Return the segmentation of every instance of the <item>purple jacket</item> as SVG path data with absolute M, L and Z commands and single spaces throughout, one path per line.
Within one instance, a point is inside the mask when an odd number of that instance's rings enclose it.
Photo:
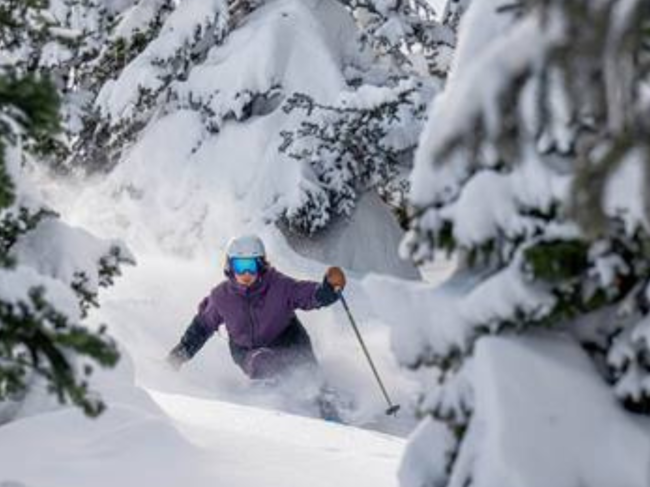
M 273 267 L 268 267 L 249 288 L 242 286 L 232 277 L 216 286 L 207 297 L 202 300 L 195 320 L 205 333 L 210 335 L 225 323 L 230 338 L 236 345 L 248 348 L 254 348 L 268 345 L 284 331 L 295 316 L 295 309 L 310 310 L 331 304 L 339 298 L 337 294 L 325 279 L 321 283 L 294 279 L 281 273 Z

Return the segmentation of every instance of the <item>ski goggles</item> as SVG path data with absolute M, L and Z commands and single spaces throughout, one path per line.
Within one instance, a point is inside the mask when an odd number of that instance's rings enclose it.
M 247 258 L 238 257 L 230 259 L 230 266 L 232 270 L 235 274 L 240 275 L 245 273 L 256 274 L 259 272 L 259 263 L 257 258 Z

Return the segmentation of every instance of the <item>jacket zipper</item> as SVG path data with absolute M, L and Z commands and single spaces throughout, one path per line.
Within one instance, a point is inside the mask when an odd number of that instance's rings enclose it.
M 249 324 L 251 339 L 251 348 L 255 348 L 255 328 L 252 313 L 250 296 L 247 291 L 246 295 L 247 311 L 248 312 Z

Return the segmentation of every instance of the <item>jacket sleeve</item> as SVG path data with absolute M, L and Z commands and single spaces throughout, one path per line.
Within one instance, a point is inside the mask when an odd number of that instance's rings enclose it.
M 331 305 L 338 300 L 339 296 L 325 278 L 319 283 L 311 281 L 296 280 L 286 276 L 287 281 L 289 302 L 293 309 L 309 310 Z
M 203 325 L 205 327 L 213 332 L 217 330 L 224 320 L 218 308 L 216 296 L 216 289 L 211 294 L 204 298 L 199 305 L 197 314 L 195 319 L 199 319 Z
M 217 308 L 213 293 L 207 297 L 203 299 L 199 306 L 198 312 L 182 336 L 179 345 L 174 349 L 181 358 L 188 360 L 194 356 L 214 333 L 223 322 L 223 318 Z
M 177 354 L 181 353 L 183 359 L 188 360 L 192 358 L 203 346 L 214 333 L 215 330 L 208 327 L 203 323 L 197 314 L 185 331 L 180 341 L 179 345 L 175 349 Z

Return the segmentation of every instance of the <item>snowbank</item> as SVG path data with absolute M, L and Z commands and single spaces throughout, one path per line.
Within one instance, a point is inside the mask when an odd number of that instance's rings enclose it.
M 475 473 L 477 486 L 500 485 L 504 487 L 525 485 L 532 487 L 552 485 L 560 487 L 584 484 L 591 487 L 622 486 L 646 486 L 650 484 L 650 422 L 645 418 L 631 416 L 623 410 L 610 389 L 601 379 L 588 357 L 571 338 L 558 335 L 541 335 L 518 338 L 490 338 L 479 341 L 476 350 L 476 375 L 474 384 L 476 396 L 476 423 L 471 426 L 479 431 L 475 445 L 469 446 L 476 458 Z
M 377 194 L 370 192 L 361 197 L 351 218 L 334 222 L 316 239 L 300 237 L 287 232 L 286 236 L 290 246 L 304 257 L 316 260 L 327 265 L 338 265 L 361 274 L 370 269 L 377 273 L 398 276 L 409 279 L 420 279 L 420 274 L 412 264 L 399 258 L 397 251 L 403 233 L 387 205 L 382 202 Z
M 349 485 L 396 486 L 395 468 L 403 446 L 402 439 L 314 420 L 211 400 L 204 400 L 135 389 L 124 364 L 120 373 L 103 377 L 101 390 L 109 405 L 108 411 L 97 420 L 90 420 L 77 411 L 67 408 L 16 421 L 3 427 L 0 436 L 0 485 L 67 487 L 73 485 L 138 487 L 144 484 L 162 487 L 227 485 L 232 487 L 260 485 L 284 485 L 345 486 Z
M 579 485 L 594 487 L 644 487 L 650 484 L 650 421 L 646 418 L 633 416 L 624 411 L 609 388 L 599 376 L 591 361 L 573 338 L 557 333 L 539 333 L 518 337 L 488 337 L 477 341 L 471 379 L 474 396 L 474 412 L 459 451 L 448 487 L 460 487 L 468 484 L 478 487 L 498 486 L 503 487 L 571 487 Z M 430 425 L 420 427 L 411 441 L 400 473 L 403 487 L 423 486 L 433 478 L 444 478 L 439 469 L 432 472 L 434 458 L 440 459 L 441 451 L 454 445 L 445 429 Z M 428 460 L 418 464 L 414 463 L 417 458 Z

